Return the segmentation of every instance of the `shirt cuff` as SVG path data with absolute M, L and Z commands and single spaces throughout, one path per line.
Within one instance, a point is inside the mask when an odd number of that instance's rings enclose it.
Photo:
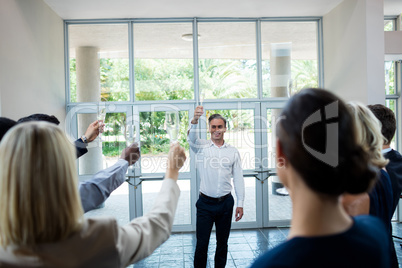
M 237 201 L 237 207 L 242 207 L 243 209 L 244 201 Z
M 128 167 L 128 161 L 124 159 L 120 158 L 119 158 L 117 162 L 115 163 L 118 164 L 122 165 L 127 164 Z
M 191 122 L 193 118 L 190 120 L 189 126 L 187 130 L 187 132 L 188 134 L 191 129 L 196 129 L 198 124 L 199 123 L 195 124 L 192 124 Z

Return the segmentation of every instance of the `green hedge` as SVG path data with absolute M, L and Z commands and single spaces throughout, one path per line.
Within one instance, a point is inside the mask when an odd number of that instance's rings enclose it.
M 104 156 L 118 156 L 120 155 L 122 150 L 126 147 L 126 143 L 125 142 L 121 142 L 115 141 L 113 142 L 102 142 L 102 152 Z

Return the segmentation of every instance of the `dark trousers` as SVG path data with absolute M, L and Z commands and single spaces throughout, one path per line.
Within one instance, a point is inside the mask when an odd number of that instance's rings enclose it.
M 207 263 L 207 257 L 209 241 L 212 228 L 214 223 L 216 228 L 216 237 L 217 243 L 215 255 L 215 268 L 222 268 L 226 266 L 228 247 L 227 242 L 228 240 L 231 226 L 234 202 L 232 195 L 230 195 L 222 201 L 211 200 L 200 195 L 200 196 L 196 204 L 197 209 L 196 232 L 197 241 L 194 259 L 194 268 L 205 268 Z

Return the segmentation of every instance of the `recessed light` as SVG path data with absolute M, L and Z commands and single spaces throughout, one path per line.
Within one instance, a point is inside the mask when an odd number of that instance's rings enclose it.
M 193 41 L 193 34 L 189 33 L 191 34 L 184 34 L 180 37 L 184 40 L 187 41 Z M 201 36 L 198 34 L 198 38 L 199 40 Z

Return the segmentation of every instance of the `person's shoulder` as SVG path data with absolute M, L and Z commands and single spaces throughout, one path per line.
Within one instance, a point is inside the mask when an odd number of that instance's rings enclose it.
M 390 180 L 390 177 L 387 171 L 383 169 L 381 169 L 380 172 L 381 176 L 380 177 L 380 181 L 383 180 Z
M 111 217 L 97 217 L 95 218 L 84 218 L 82 226 L 83 226 L 82 231 L 84 233 L 101 233 L 107 230 L 112 230 L 117 228 L 118 224 L 115 218 Z
M 385 156 L 386 158 L 391 160 L 392 161 L 402 161 L 402 155 L 397 151 L 393 149 L 392 150 L 386 153 L 385 152 Z
M 376 217 L 369 215 L 360 215 L 355 217 L 354 218 L 354 224 L 353 231 L 359 233 L 366 234 L 369 236 L 376 237 L 381 236 L 379 237 L 387 236 L 387 233 L 386 228 L 383 222 L 377 217 Z
M 262 255 L 252 264 L 251 268 L 258 268 L 265 267 L 263 268 L 278 267 L 293 267 L 293 262 L 298 260 L 299 258 L 297 257 L 304 245 L 299 239 L 291 239 L 266 252 Z M 294 256 L 290 259 L 289 256 Z

